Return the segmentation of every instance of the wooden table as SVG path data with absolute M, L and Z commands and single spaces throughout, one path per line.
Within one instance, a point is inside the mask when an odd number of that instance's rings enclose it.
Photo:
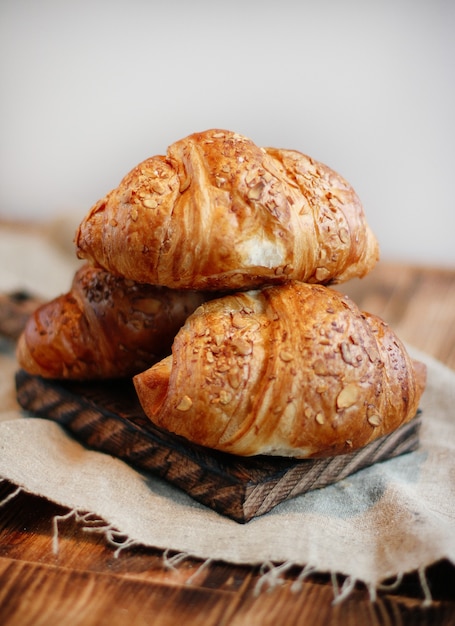
M 351 624 L 370 625 L 455 625 L 455 566 L 443 560 L 426 570 L 433 600 L 430 606 L 422 606 L 423 594 L 417 573 L 406 576 L 398 589 L 380 593 L 375 603 L 371 603 L 366 589 L 359 585 L 343 603 L 335 604 L 332 582 L 328 576 L 318 575 L 307 578 L 298 594 L 291 591 L 296 572 L 290 571 L 283 573 L 283 583 L 269 592 L 255 593 L 260 574 L 258 569 L 215 563 L 201 569 L 201 562 L 186 558 L 172 569 L 164 567 L 161 551 L 136 547 L 122 551 L 117 559 L 101 535 L 85 533 L 72 517 L 59 523 L 60 550 L 57 557 L 52 552 L 53 517 L 66 510 L 43 499 L 19 493 L 0 509 L 0 625 L 5 626 L 93 626 L 202 624 L 221 626 L 298 624 L 323 625 Z M 455 271 L 412 267 L 381 262 L 366 279 L 353 281 L 339 289 L 353 297 L 362 308 L 379 315 L 391 324 L 400 337 L 455 369 Z M 15 492 L 15 486 L 0 482 L 0 500 Z

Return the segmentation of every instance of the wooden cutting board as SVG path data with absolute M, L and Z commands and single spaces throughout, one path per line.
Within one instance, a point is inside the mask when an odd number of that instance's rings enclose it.
M 31 375 L 20 369 L 16 376 L 17 397 L 21 406 L 31 414 L 53 420 L 64 426 L 80 441 L 89 447 L 119 457 L 138 469 L 150 471 L 185 491 L 196 500 L 237 522 L 244 523 L 269 511 L 279 503 L 300 494 L 332 484 L 370 465 L 415 450 L 419 442 L 420 414 L 393 433 L 374 441 L 359 451 L 327 459 L 309 460 L 298 460 L 279 457 L 240 457 L 214 451 L 189 443 L 183 439 L 159 429 L 148 420 L 139 404 L 132 383 L 124 380 L 96 383 L 56 382 Z

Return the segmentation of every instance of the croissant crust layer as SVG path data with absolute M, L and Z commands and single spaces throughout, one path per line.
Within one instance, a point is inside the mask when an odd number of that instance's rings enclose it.
M 89 265 L 83 265 L 75 274 L 70 291 L 41 306 L 30 316 L 17 344 L 17 357 L 19 365 L 29 373 L 47 378 L 88 380 L 131 376 L 147 368 L 169 353 L 175 334 L 188 316 L 207 298 L 202 292 L 172 290 L 162 287 L 138 284 Z
M 365 275 L 378 261 L 378 243 L 367 223 L 359 198 L 348 182 L 327 166 L 297 151 L 258 147 L 249 139 L 233 132 L 215 129 L 191 135 L 171 145 L 164 156 L 154 156 L 142 162 L 124 177 L 119 186 L 94 205 L 79 227 L 76 237 L 77 254 L 112 272 L 139 282 L 162 285 L 169 287 L 224 291 L 250 288 L 293 279 L 313 283 L 337 283 Z
M 327 287 L 291 281 L 283 285 L 233 294 L 204 303 L 191 315 L 175 337 L 171 355 L 133 378 L 143 409 L 152 422 L 197 444 L 238 455 L 277 455 L 303 458 L 328 457 L 358 449 L 375 439 L 391 432 L 415 416 L 425 384 L 425 366 L 411 360 L 403 345 L 386 323 L 374 316 L 360 311 L 350 299 Z

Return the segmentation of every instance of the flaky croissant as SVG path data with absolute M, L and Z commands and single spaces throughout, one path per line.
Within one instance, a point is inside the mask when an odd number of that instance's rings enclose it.
M 230 295 L 205 303 L 190 316 L 175 338 L 171 355 L 135 377 L 134 382 L 142 406 L 152 422 L 197 444 L 239 455 L 278 455 L 304 458 L 332 456 L 353 451 L 390 432 L 415 416 L 425 384 L 425 366 L 411 360 L 402 344 L 386 323 L 374 316 L 360 311 L 354 302 L 333 289 L 293 281 L 283 285 Z
M 292 279 L 321 284 L 337 283 L 365 275 L 378 260 L 378 244 L 368 225 L 359 199 L 352 187 L 339 175 L 328 167 L 296 151 L 257 147 L 250 139 L 228 131 L 210 130 L 191 135 L 169 146 L 166 156 L 155 156 L 144 161 L 127 174 L 118 187 L 97 203 L 80 224 L 76 237 L 77 252 L 80 258 L 88 259 L 110 271 L 137 281 L 171 287 L 224 291 L 250 288 Z
M 175 334 L 188 316 L 206 297 L 203 292 L 176 291 L 165 288 L 138 284 L 133 281 L 114 276 L 102 270 L 84 264 L 75 275 L 70 291 L 39 307 L 29 318 L 17 344 L 17 357 L 19 365 L 29 373 L 49 378 L 88 380 L 130 376 L 150 366 L 169 352 Z

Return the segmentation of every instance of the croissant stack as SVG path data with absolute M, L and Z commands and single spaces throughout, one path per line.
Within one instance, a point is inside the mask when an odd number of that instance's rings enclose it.
M 306 458 L 328 456 L 352 451 L 389 432 L 414 417 L 425 385 L 425 367 L 411 360 L 402 343 L 383 321 L 359 310 L 353 302 L 327 286 L 367 274 L 378 260 L 378 242 L 367 224 L 360 200 L 350 185 L 332 169 L 296 151 L 257 147 L 251 140 L 231 132 L 217 129 L 191 135 L 169 146 L 166 156 L 150 157 L 127 174 L 118 187 L 93 206 L 80 225 L 75 238 L 77 253 L 87 264 L 76 274 L 70 291 L 39 309 L 31 318 L 18 344 L 18 363 L 29 372 L 47 377 L 87 379 L 132 376 L 141 405 L 152 422 L 197 444 L 240 455 L 268 454 Z

